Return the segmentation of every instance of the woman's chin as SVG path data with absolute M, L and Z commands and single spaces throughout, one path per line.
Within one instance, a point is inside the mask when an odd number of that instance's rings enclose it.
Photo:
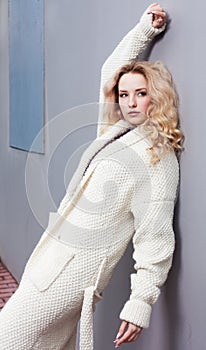
M 145 116 L 139 115 L 137 116 L 129 116 L 128 118 L 128 116 L 124 118 L 130 125 L 134 127 L 139 125 L 145 122 L 146 119 Z

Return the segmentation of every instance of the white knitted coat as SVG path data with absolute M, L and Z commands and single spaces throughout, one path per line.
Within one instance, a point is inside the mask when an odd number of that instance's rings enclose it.
M 81 350 L 93 350 L 92 318 L 93 302 L 97 301 L 111 278 L 113 270 L 123 254 L 132 237 L 134 247 L 135 273 L 131 275 L 131 295 L 120 314 L 120 318 L 143 327 L 148 327 L 152 305 L 158 298 L 160 286 L 164 283 L 171 265 L 174 246 L 174 235 L 172 227 L 174 205 L 178 180 L 178 163 L 173 152 L 164 157 L 155 166 L 150 165 L 147 150 L 149 142 L 138 126 L 121 136 L 129 126 L 126 121 L 120 120 L 103 135 L 95 139 L 84 154 L 56 214 L 51 212 L 48 226 L 27 264 L 19 289 L 10 300 L 0 315 L 0 350 L 24 349 L 74 350 L 76 327 L 81 312 L 80 345 Z M 126 36 L 103 66 L 100 94 L 100 101 L 103 102 L 102 87 L 119 66 L 136 57 L 159 31 L 151 26 L 151 16 L 144 14 L 140 23 Z M 110 143 L 118 135 L 118 139 Z

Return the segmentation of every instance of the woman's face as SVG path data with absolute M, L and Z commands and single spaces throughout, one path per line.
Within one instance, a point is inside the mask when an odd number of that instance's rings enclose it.
M 138 73 L 126 73 L 120 78 L 119 83 L 118 89 L 119 95 L 118 101 L 119 103 L 120 109 L 125 120 L 128 121 L 131 126 L 135 126 L 140 124 L 144 122 L 147 118 L 146 114 L 148 107 L 150 103 L 150 97 L 148 94 L 148 85 L 147 81 L 143 75 Z

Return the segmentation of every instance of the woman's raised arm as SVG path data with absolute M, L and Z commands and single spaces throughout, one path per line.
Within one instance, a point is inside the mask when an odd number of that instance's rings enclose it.
M 99 102 L 104 104 L 104 95 L 103 91 L 105 83 L 111 79 L 113 75 L 121 66 L 125 64 L 131 60 L 136 58 L 145 50 L 148 45 L 156 35 L 162 32 L 165 28 L 166 18 L 166 14 L 162 8 L 156 3 L 149 6 L 142 16 L 139 23 L 125 36 L 107 59 L 103 65 L 101 71 L 101 76 L 100 91 Z M 98 136 L 101 126 L 101 114 L 100 112 L 98 123 Z

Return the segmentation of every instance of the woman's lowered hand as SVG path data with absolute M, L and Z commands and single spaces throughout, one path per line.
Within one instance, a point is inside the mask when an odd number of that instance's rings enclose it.
M 119 347 L 122 343 L 128 343 L 136 341 L 138 337 L 139 337 L 142 330 L 142 327 L 140 327 L 132 323 L 130 323 L 126 321 L 122 321 L 122 322 L 115 340 L 114 339 L 115 347 L 115 348 Z

